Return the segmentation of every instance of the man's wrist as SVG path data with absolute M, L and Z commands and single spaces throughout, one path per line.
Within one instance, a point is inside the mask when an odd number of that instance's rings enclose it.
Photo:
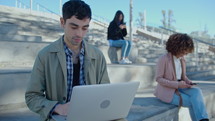
M 57 103 L 51 110 L 49 114 L 50 118 L 54 113 L 55 115 L 55 109 L 58 104 L 59 106 L 59 103 Z

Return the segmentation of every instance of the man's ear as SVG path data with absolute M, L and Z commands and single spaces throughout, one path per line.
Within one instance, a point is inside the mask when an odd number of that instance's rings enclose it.
M 65 22 L 63 18 L 61 16 L 60 21 L 61 27 L 64 28 Z

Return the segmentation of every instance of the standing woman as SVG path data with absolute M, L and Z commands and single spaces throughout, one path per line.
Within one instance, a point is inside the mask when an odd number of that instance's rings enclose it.
M 108 29 L 107 40 L 108 38 L 109 44 L 110 46 L 115 47 L 120 47 L 122 49 L 121 56 L 121 61 L 120 59 L 119 63 L 122 64 L 132 63 L 128 58 L 129 55 L 131 50 L 131 45 L 132 45 L 131 41 L 127 40 L 124 40 L 124 38 L 127 34 L 127 31 L 126 26 L 124 20 L 124 15 L 122 11 L 118 10 L 115 15 L 114 19 L 110 22 Z
M 179 106 L 188 107 L 192 121 L 208 121 L 208 116 L 204 102 L 202 93 L 201 89 L 194 86 L 195 84 L 190 81 L 186 75 L 186 66 L 184 56 L 188 54 L 189 53 L 193 52 L 194 48 L 193 40 L 186 34 L 177 33 L 170 36 L 166 44 L 166 47 L 167 53 L 159 58 L 157 65 L 156 72 L 156 80 L 158 83 L 154 94 L 158 98 L 164 102 L 172 104 Z

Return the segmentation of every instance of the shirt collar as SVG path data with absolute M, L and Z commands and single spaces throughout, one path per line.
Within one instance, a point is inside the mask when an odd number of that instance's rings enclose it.
M 173 56 L 173 59 L 179 61 L 182 57 L 177 58 L 176 56 Z

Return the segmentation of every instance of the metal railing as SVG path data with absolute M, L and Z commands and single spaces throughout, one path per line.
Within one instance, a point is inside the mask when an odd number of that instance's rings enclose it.
M 15 3 L 15 7 L 18 8 L 29 9 L 31 8 L 20 0 L 16 0 Z
M 48 8 L 37 2 L 33 2 L 33 0 L 30 1 L 33 3 L 29 3 L 32 5 L 28 5 L 23 2 L 21 1 L 23 0 L 15 0 L 15 6 L 16 8 L 29 9 L 31 11 L 34 9 L 32 8 L 36 8 L 35 11 L 42 12 L 44 12 L 54 14 L 59 15 L 59 14 L 53 11 Z
M 37 9 L 37 11 L 44 12 L 46 12 L 58 15 L 60 15 L 55 12 L 49 9 L 42 5 L 38 3 L 36 3 Z

